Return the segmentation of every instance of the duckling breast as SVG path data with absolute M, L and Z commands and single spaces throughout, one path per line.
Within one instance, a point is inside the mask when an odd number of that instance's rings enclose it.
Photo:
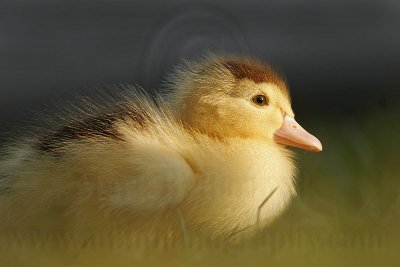
M 211 236 L 225 236 L 241 229 L 248 229 L 249 234 L 253 232 L 259 227 L 263 227 L 274 220 L 287 206 L 295 194 L 294 183 L 294 177 L 295 171 L 292 159 L 292 155 L 289 151 L 278 145 L 260 140 L 238 139 L 229 140 L 225 143 L 216 142 L 198 147 L 192 157 L 198 166 L 199 170 L 197 183 L 185 201 L 186 207 L 188 224 L 193 226 L 194 230 L 204 231 Z

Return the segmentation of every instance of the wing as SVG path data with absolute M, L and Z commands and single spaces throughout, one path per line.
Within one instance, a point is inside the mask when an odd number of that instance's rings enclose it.
M 194 178 L 195 174 L 188 162 L 177 149 L 174 145 L 167 146 L 161 143 L 153 138 L 137 140 L 134 143 L 126 144 L 127 154 L 124 160 L 126 164 L 118 164 L 114 165 L 123 167 L 116 175 L 119 184 L 114 183 L 114 185 L 110 192 L 109 201 L 111 208 L 117 208 L 121 207 L 130 208 L 138 211 L 163 209 L 169 207 L 178 205 L 184 198 L 194 183 Z

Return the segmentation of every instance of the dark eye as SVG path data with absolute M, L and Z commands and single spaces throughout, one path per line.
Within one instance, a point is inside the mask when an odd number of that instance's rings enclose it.
M 266 96 L 262 95 L 258 95 L 254 96 L 252 100 L 255 104 L 259 106 L 263 106 L 268 105 L 268 98 Z

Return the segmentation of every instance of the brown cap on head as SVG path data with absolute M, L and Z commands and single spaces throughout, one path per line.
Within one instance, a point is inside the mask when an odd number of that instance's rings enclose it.
M 277 85 L 285 94 L 285 95 L 290 96 L 284 78 L 276 71 L 270 66 L 258 61 L 247 58 L 234 58 L 232 59 L 223 59 L 221 63 L 224 67 L 226 67 L 237 80 L 246 79 L 252 80 L 256 83 L 273 83 Z

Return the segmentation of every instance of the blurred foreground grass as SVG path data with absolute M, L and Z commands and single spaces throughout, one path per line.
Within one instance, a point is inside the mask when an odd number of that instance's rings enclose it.
M 189 247 L 160 248 L 156 246 L 130 247 L 112 246 L 104 243 L 87 246 L 77 246 L 61 242 L 50 245 L 42 244 L 30 245 L 20 240 L 0 242 L 0 266 L 204 266 L 267 266 L 276 265 L 301 266 L 389 266 L 400 266 L 400 227 L 400 168 L 399 151 L 400 113 L 398 109 L 382 111 L 374 111 L 370 113 L 338 120 L 313 117 L 313 121 L 305 121 L 305 125 L 320 138 L 324 146 L 324 152 L 316 154 L 298 151 L 298 164 L 300 169 L 297 181 L 298 196 L 286 213 L 271 226 L 261 232 L 253 239 L 234 245 L 192 243 Z

